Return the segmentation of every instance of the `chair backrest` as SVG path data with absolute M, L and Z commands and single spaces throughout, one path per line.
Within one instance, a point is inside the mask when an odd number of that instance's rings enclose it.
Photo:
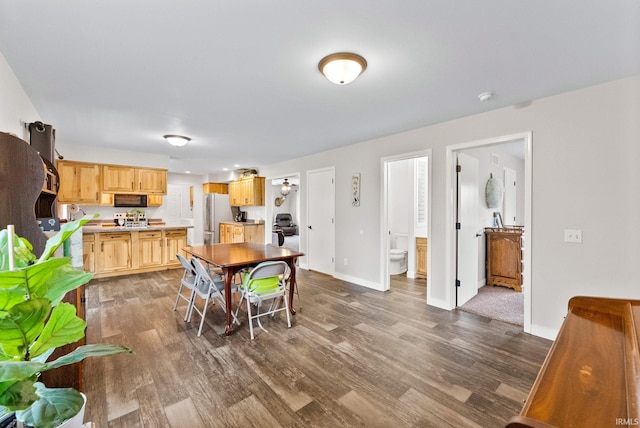
M 196 273 L 194 268 L 193 264 L 186 260 L 182 255 L 178 254 L 176 256 L 177 258 L 181 263 L 185 270 L 185 271 L 189 271 L 195 274 Z
M 282 226 L 288 226 L 292 224 L 292 215 L 289 213 L 277 213 L 275 219 L 275 224 Z
M 197 274 L 207 280 L 213 281 L 209 273 L 200 260 L 194 257 L 192 260 L 193 265 Z
M 254 291 L 261 292 L 278 289 L 284 283 L 283 279 L 287 271 L 288 267 L 286 263 L 282 261 L 271 261 L 269 262 L 263 262 L 257 265 L 245 278 L 243 282 L 243 286 L 247 287 L 249 291 Z

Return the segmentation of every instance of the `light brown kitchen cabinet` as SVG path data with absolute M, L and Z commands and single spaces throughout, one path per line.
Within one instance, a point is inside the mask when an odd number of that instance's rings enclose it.
M 86 272 L 95 272 L 95 234 L 83 234 L 83 270 Z
M 182 249 L 187 246 L 187 228 L 172 229 L 165 230 L 136 230 L 117 232 L 107 232 L 87 233 L 83 234 L 83 267 L 86 272 L 94 272 L 96 278 L 162 270 L 181 266 L 176 254 L 186 255 Z
M 164 247 L 164 240 L 162 230 L 155 230 L 153 231 L 139 231 L 137 234 L 137 250 L 138 258 L 136 267 L 143 268 L 153 266 L 161 266 L 164 262 L 164 255 L 163 251 Z
M 79 203 L 87 205 L 98 205 L 100 202 L 100 165 L 81 162 L 58 160 L 56 165 L 59 175 L 60 181 L 60 185 L 58 193 L 58 201 L 62 203 Z
M 235 206 L 264 206 L 265 182 L 265 178 L 252 176 L 253 177 L 245 177 L 229 182 L 229 193 L 230 205 Z
M 163 201 L 163 196 L 158 194 L 151 194 L 149 195 L 148 196 L 148 206 L 161 206 Z
M 132 251 L 131 234 L 128 232 L 122 232 L 106 233 L 96 233 L 96 273 L 110 273 L 120 271 L 126 271 L 132 268 Z
M 113 206 L 114 202 L 114 198 L 113 193 L 100 193 L 100 204 L 98 205 L 105 206 Z M 156 194 L 147 195 L 147 202 L 149 207 L 157 206 L 161 206 L 163 201 L 163 196 Z
M 427 274 L 427 238 L 421 237 L 416 237 L 416 275 L 421 278 L 426 278 Z
M 261 244 L 264 244 L 264 224 L 246 223 L 230 222 L 228 223 L 220 222 L 220 243 L 236 243 L 249 242 Z
M 509 287 L 517 291 L 522 291 L 522 228 L 485 228 L 486 244 L 486 265 L 487 285 L 495 285 Z
M 187 229 L 176 229 L 174 230 L 165 230 L 164 232 L 166 253 L 165 254 L 164 263 L 167 265 L 173 265 L 177 266 L 181 263 L 177 258 L 177 254 L 179 254 L 186 258 L 186 253 L 182 249 L 187 246 Z
M 166 170 L 161 169 L 143 168 L 127 166 L 113 165 L 102 165 L 102 192 L 109 193 L 140 194 L 166 194 Z
M 229 184 L 227 183 L 217 183 L 209 182 L 207 183 L 203 183 L 203 190 L 202 190 L 204 194 L 208 193 L 227 194 L 229 193 Z

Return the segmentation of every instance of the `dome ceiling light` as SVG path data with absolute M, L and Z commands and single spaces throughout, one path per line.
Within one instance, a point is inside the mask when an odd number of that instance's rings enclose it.
M 331 82 L 340 85 L 345 85 L 350 83 L 356 79 L 360 74 L 366 70 L 367 66 L 367 62 L 362 56 L 352 53 L 341 52 L 343 53 L 334 53 L 325 57 L 319 62 L 318 67 L 321 73 Z
M 173 146 L 177 147 L 181 147 L 186 145 L 190 140 L 191 142 L 191 138 L 185 136 L 173 134 L 168 134 L 163 136 L 167 141 L 167 142 Z

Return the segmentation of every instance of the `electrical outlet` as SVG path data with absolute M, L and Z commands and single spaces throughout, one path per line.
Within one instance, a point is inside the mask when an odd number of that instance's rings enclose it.
M 343 262 L 344 266 L 347 266 L 348 264 L 348 259 L 346 258 L 344 258 Z
M 564 232 L 564 242 L 577 243 L 582 243 L 582 230 L 573 230 L 565 229 Z

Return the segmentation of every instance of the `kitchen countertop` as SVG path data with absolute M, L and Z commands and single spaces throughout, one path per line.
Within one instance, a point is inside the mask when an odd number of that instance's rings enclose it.
M 240 225 L 247 226 L 254 226 L 265 225 L 264 221 L 257 223 L 253 220 L 249 220 L 245 222 L 227 221 L 222 221 L 219 223 L 224 224 Z
M 153 225 L 146 227 L 139 227 L 109 226 L 103 226 L 99 225 L 91 226 L 85 226 L 81 229 L 83 234 L 93 233 L 114 232 L 121 232 L 144 231 L 167 230 L 180 229 L 193 228 L 193 225 L 179 224 L 166 224 L 162 225 Z

